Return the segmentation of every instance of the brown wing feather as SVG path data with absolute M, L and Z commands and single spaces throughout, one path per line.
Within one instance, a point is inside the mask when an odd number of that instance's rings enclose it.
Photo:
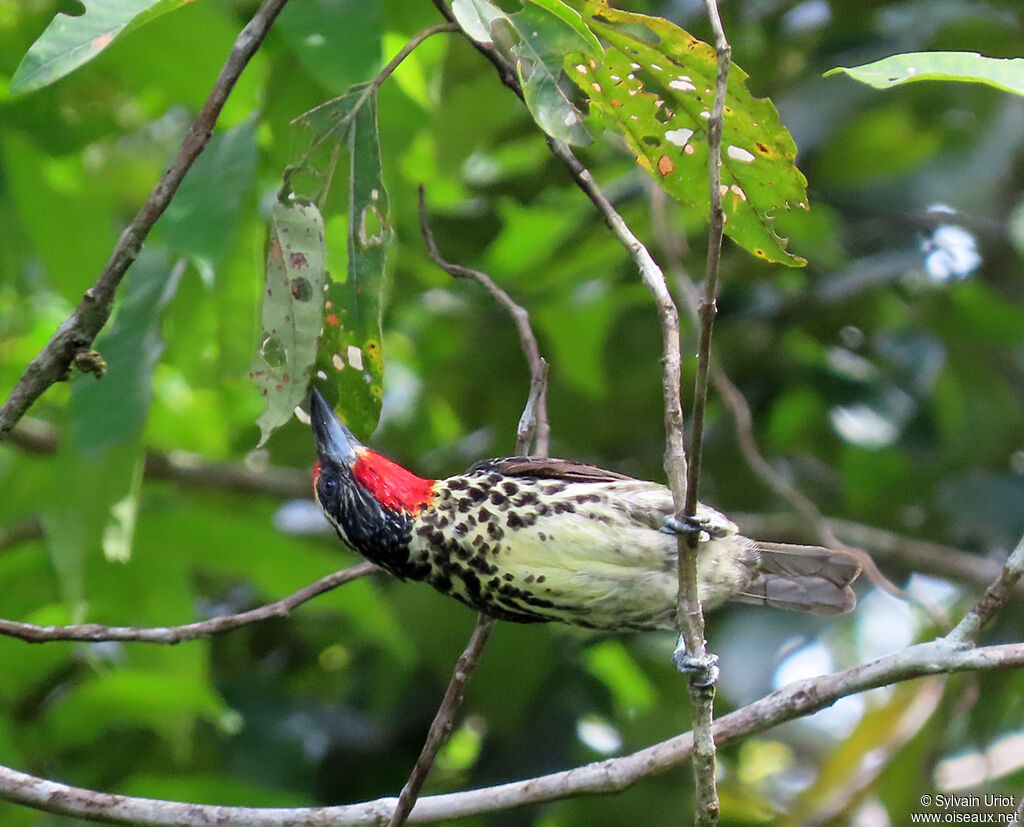
M 856 596 L 850 585 L 860 573 L 860 565 L 853 556 L 844 552 L 820 547 L 757 542 L 761 571 L 736 599 L 742 602 L 760 603 L 793 611 L 799 611 L 822 615 L 840 614 L 852 610 L 856 604 Z
M 480 471 L 493 471 L 507 476 L 559 480 L 570 482 L 599 482 L 629 480 L 633 478 L 591 465 L 574 461 L 554 458 L 528 457 L 507 457 L 486 460 L 477 463 L 469 469 L 468 473 Z

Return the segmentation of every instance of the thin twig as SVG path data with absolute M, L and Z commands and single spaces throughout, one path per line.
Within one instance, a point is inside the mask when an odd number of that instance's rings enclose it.
M 308 471 L 272 466 L 254 468 L 238 462 L 212 462 L 197 454 L 183 451 L 164 453 L 150 451 L 145 456 L 144 474 L 147 479 L 169 479 L 192 488 L 213 488 L 241 493 L 259 493 L 284 498 L 310 498 L 310 477 Z M 59 449 L 60 433 L 57 428 L 42 420 L 24 417 L 11 432 L 11 443 L 26 451 L 37 454 L 53 454 Z
M 114 627 L 97 624 L 80 624 L 61 626 L 45 626 L 0 619 L 0 634 L 35 643 L 54 641 L 130 641 L 172 645 L 184 641 L 222 633 L 269 618 L 286 616 L 295 608 L 317 596 L 375 571 L 377 567 L 372 563 L 364 562 L 326 576 L 282 599 L 245 612 L 217 617 L 185 625 L 168 627 Z
M 334 807 L 274 809 L 204 805 L 130 797 L 77 788 L 0 766 L 0 799 L 51 812 L 124 824 L 167 825 L 191 827 L 197 824 L 231 824 L 237 827 L 335 827 L 386 823 L 395 809 L 395 797 Z M 981 672 L 1024 667 L 1024 642 L 958 650 L 941 640 L 915 645 L 901 651 L 838 673 L 797 681 L 714 721 L 714 739 L 719 746 L 829 707 L 842 697 L 929 675 L 963 672 Z M 606 794 L 623 790 L 638 781 L 681 764 L 693 755 L 693 733 L 687 732 L 624 756 L 584 765 L 572 769 L 485 788 L 419 798 L 409 818 L 410 823 L 449 822 L 454 819 L 587 794 Z
M 359 111 L 410 54 L 427 39 L 438 33 L 460 31 L 459 25 L 449 22 L 433 24 L 417 32 L 364 88 L 355 102 L 342 119 L 323 134 L 314 139 L 301 157 L 284 172 L 282 186 L 278 193 L 278 198 L 284 200 L 291 192 L 291 183 L 298 171 L 306 165 L 314 152 L 333 134 L 342 134 L 354 120 Z M 323 108 L 337 103 L 351 93 L 347 93 L 316 106 L 293 119 L 290 123 L 294 124 Z M 330 178 L 333 174 L 333 167 L 337 160 L 337 153 L 332 157 Z M 321 201 L 326 197 L 326 190 L 321 195 Z
M 436 265 L 453 277 L 473 280 L 483 286 L 501 306 L 505 308 L 512 317 L 517 327 L 523 352 L 527 360 L 531 375 L 531 392 L 517 435 L 517 453 L 526 455 L 529 451 L 531 419 L 536 438 L 535 456 L 547 456 L 549 448 L 550 428 L 547 415 L 546 392 L 547 363 L 540 354 L 535 334 L 532 330 L 528 311 L 516 302 L 484 272 L 447 261 L 440 252 L 429 224 L 425 203 L 425 189 L 419 186 L 419 212 L 421 232 L 430 258 Z
M 173 197 L 186 174 L 208 143 L 219 115 L 238 78 L 267 35 L 273 22 L 288 0 L 266 0 L 237 37 L 206 101 L 185 135 L 176 155 L 129 226 L 122 232 L 100 277 L 85 293 L 77 309 L 59 328 L 46 345 L 32 360 L 0 409 L 0 441 L 6 440 L 15 424 L 47 388 L 64 378 L 77 355 L 88 352 L 93 341 L 110 316 L 116 291 L 126 271 L 137 257 L 148 234 Z
M 432 766 L 438 751 L 448 739 L 451 733 L 453 718 L 462 701 L 465 685 L 474 670 L 485 645 L 497 621 L 481 613 L 477 618 L 475 628 L 465 649 L 457 661 L 451 680 L 429 730 L 423 747 L 410 776 L 402 790 L 389 823 L 389 827 L 401 827 L 406 821 L 419 795 L 420 790 Z

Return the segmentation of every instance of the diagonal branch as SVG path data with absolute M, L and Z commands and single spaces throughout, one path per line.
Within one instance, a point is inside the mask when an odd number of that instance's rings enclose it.
M 1022 537 L 1006 562 L 998 579 L 989 586 L 987 590 L 945 639 L 952 645 L 961 647 L 975 644 L 982 629 L 1007 602 L 1024 574 L 1024 537 Z
M 114 627 L 97 624 L 81 624 L 62 626 L 45 626 L 0 619 L 0 634 L 35 643 L 51 641 L 131 641 L 172 645 L 184 641 L 226 632 L 253 623 L 274 617 L 286 616 L 296 607 L 322 594 L 377 570 L 375 564 L 364 562 L 326 576 L 285 598 L 242 613 L 220 616 L 203 621 L 173 627 Z
M 62 324 L 40 353 L 34 357 L 0 409 L 0 441 L 6 440 L 15 424 L 47 388 L 64 378 L 75 358 L 89 353 L 91 344 L 110 316 L 116 291 L 125 273 L 138 256 L 149 232 L 167 207 L 185 176 L 208 143 L 221 110 L 240 75 L 267 35 L 275 19 L 288 0 L 264 0 L 263 4 L 237 37 L 206 101 L 189 128 L 176 155 L 129 226 L 122 232 L 100 277 L 85 293 L 74 313 Z
M 467 646 L 457 661 L 453 674 L 441 703 L 433 720 L 423 747 L 409 778 L 404 786 L 388 823 L 389 827 L 400 827 L 405 823 L 417 800 L 423 784 L 433 765 L 437 753 L 450 736 L 454 717 L 463 699 L 464 688 L 478 661 L 485 645 L 497 621 L 482 614 L 477 617 L 476 625 Z

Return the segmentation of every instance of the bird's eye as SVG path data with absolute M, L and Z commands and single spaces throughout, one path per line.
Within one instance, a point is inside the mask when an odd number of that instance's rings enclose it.
M 330 477 L 323 480 L 321 484 L 321 490 L 324 495 L 331 496 L 335 495 L 338 490 L 338 481 L 334 478 Z

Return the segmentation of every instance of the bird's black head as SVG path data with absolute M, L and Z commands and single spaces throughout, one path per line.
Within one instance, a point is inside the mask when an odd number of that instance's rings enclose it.
M 313 389 L 310 400 L 310 416 L 318 458 L 313 479 L 315 497 L 322 510 L 345 543 L 371 560 L 402 576 L 402 568 L 408 557 L 407 551 L 413 518 L 434 498 L 435 481 L 419 478 L 381 455 L 363 446 L 340 420 L 320 393 Z

